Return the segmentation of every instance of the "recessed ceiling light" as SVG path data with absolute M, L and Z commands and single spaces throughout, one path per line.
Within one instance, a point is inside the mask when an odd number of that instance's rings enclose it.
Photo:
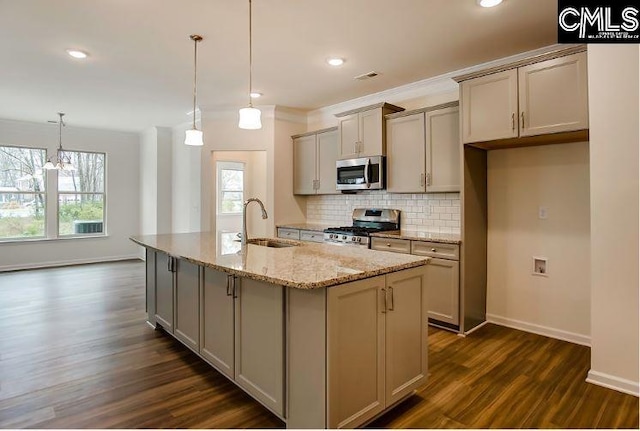
M 504 0 L 477 0 L 477 4 L 482 7 L 488 8 L 496 6 L 500 4 Z
M 84 59 L 88 57 L 88 55 L 86 52 L 78 50 L 69 49 L 65 51 L 71 56 L 78 59 Z
M 343 58 L 339 58 L 335 57 L 337 58 L 331 58 L 327 59 L 327 63 L 330 65 L 335 67 L 340 66 L 343 64 L 344 64 L 345 60 Z
M 263 94 L 259 92 L 251 92 L 250 95 L 251 98 L 260 98 Z

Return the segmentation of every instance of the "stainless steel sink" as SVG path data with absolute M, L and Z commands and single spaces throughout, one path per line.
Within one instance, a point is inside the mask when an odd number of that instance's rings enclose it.
M 248 244 L 252 244 L 266 247 L 277 248 L 282 248 L 298 246 L 301 244 L 294 241 L 274 239 L 268 238 L 254 238 L 247 241 Z

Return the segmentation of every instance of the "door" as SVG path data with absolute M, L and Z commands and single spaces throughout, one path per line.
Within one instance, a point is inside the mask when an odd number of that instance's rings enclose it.
M 293 140 L 294 160 L 294 194 L 305 195 L 316 194 L 317 163 L 316 148 L 316 135 L 310 135 L 297 138 Z M 335 160 L 334 162 L 334 177 L 335 175 Z
M 284 302 L 283 287 L 246 278 L 236 278 L 235 321 L 235 382 L 279 416 L 284 416 L 284 389 L 285 385 L 284 358 Z
M 513 69 L 461 82 L 462 136 L 463 143 L 470 143 L 506 138 L 518 137 L 517 117 L 518 109 L 518 87 L 517 83 L 518 75 L 517 70 Z
M 385 316 L 385 400 L 386 406 L 390 406 L 408 395 L 415 389 L 426 383 L 427 375 L 427 359 L 428 349 L 427 332 L 428 320 L 426 311 L 427 299 L 425 271 L 424 266 L 386 275 L 387 284 L 386 299 L 387 310 Z
M 317 134 L 317 159 L 318 185 L 317 194 L 339 194 L 336 188 L 336 183 L 337 177 L 336 172 L 336 162 L 340 157 L 340 149 L 338 141 L 338 133 L 336 130 Z
M 457 107 L 452 107 L 426 113 L 426 192 L 458 192 L 460 188 L 460 149 L 462 145 L 459 140 L 459 112 Z
M 385 276 L 380 276 L 330 288 L 327 294 L 327 365 L 328 385 L 327 392 L 328 428 L 352 428 L 358 426 L 377 415 L 385 408 L 384 391 L 384 298 Z
M 359 112 L 359 132 L 360 142 L 359 157 L 381 156 L 385 154 L 384 141 L 383 137 L 384 129 L 382 112 L 382 108 Z
M 221 372 L 234 380 L 235 359 L 234 344 L 234 313 L 233 276 L 210 268 L 204 268 L 202 300 L 202 314 L 201 355 Z
M 174 300 L 174 258 L 165 253 L 157 251 L 156 254 L 156 285 L 155 289 L 156 305 L 155 316 L 156 322 L 160 324 L 167 332 L 174 333 L 174 310 L 173 306 Z
M 428 317 L 443 322 L 459 326 L 459 262 L 451 260 L 431 258 L 426 267 L 428 292 Z
M 194 264 L 182 259 L 176 259 L 175 290 L 175 324 L 174 335 L 188 347 L 197 352 L 199 351 L 200 309 L 199 305 L 200 293 L 200 266 Z
M 424 192 L 425 156 L 425 113 L 416 114 L 387 120 L 387 191 L 393 193 L 417 193 Z
M 551 133 L 579 130 L 588 128 L 587 53 L 583 52 L 577 54 L 550 60 L 523 67 L 518 70 L 520 114 L 520 136 L 527 136 Z
M 359 145 L 359 126 L 358 115 L 357 113 L 338 118 L 339 124 L 338 129 L 339 133 L 340 153 L 342 159 L 357 157 L 359 150 L 358 143 Z

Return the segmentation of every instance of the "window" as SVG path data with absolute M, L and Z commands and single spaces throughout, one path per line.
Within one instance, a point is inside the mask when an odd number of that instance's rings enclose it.
M 70 151 L 65 151 L 66 155 L 70 157 L 74 170 L 58 170 L 58 236 L 104 233 L 105 177 L 105 153 Z
M 46 161 L 46 149 L 40 149 L 4 146 L 0 146 L 0 240 L 45 237 L 45 213 L 46 209 L 45 184 L 42 167 Z
M 244 163 L 238 162 L 217 162 L 218 180 L 218 214 L 241 214 L 243 207 L 244 175 Z

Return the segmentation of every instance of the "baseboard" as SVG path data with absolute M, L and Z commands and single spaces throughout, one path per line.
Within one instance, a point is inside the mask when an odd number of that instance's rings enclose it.
M 0 268 L 0 272 L 4 272 L 13 271 L 33 269 L 46 268 L 65 266 L 77 265 L 95 263 L 109 262 L 129 260 L 140 260 L 140 254 L 135 254 L 118 256 L 100 257 L 81 259 L 75 259 L 55 261 L 31 263 L 25 264 L 1 266 Z
M 574 333 L 553 328 L 504 317 L 492 314 L 487 314 L 486 317 L 488 322 L 536 334 L 545 336 L 586 346 L 591 346 L 591 340 L 590 336 Z
M 624 379 L 604 373 L 592 370 L 589 370 L 586 382 L 621 392 L 638 397 L 640 392 L 639 382 L 636 382 Z

